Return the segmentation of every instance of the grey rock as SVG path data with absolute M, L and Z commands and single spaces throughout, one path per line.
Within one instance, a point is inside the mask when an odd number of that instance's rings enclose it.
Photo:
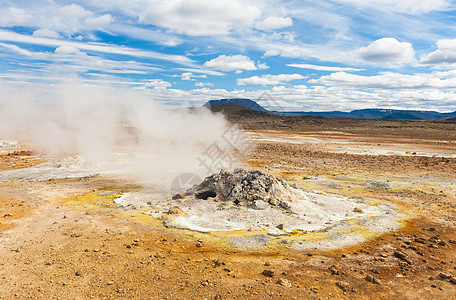
M 209 198 L 213 198 L 223 202 L 232 202 L 236 205 L 245 207 L 249 207 L 262 210 L 266 209 L 270 206 L 274 207 L 279 206 L 285 209 L 290 209 L 290 204 L 284 200 L 284 194 L 291 195 L 295 194 L 298 195 L 298 191 L 290 186 L 283 180 L 259 171 L 249 171 L 241 169 L 237 169 L 233 172 L 222 170 L 220 172 L 207 177 L 200 184 L 193 186 L 190 190 L 185 191 L 184 196 L 194 195 L 196 198 L 206 200 Z

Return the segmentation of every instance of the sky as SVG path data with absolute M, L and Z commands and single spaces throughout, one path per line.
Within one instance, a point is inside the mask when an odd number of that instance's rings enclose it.
M 200 106 L 210 99 L 233 98 L 251 98 L 271 110 L 304 111 L 350 111 L 355 109 L 374 108 L 429 110 L 444 112 L 456 111 L 456 3 L 448 0 L 328 0 L 317 1 L 297 0 L 167 0 L 83 0 L 77 1 L 55 0 L 0 0 L 0 90 L 19 90 L 38 95 L 62 82 L 75 81 L 86 86 L 107 88 L 119 92 L 128 91 L 169 107 Z

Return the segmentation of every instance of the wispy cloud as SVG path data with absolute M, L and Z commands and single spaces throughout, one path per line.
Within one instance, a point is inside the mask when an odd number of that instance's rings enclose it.
M 26 35 L 4 30 L 0 30 L 0 41 L 6 41 L 52 47 L 71 46 L 83 50 L 90 51 L 113 54 L 142 58 L 150 58 L 174 62 L 186 65 L 193 65 L 194 61 L 183 55 L 177 55 L 167 54 L 151 51 L 122 46 L 106 44 L 107 43 L 87 43 L 65 40 L 40 37 Z
M 349 67 L 325 66 L 309 64 L 287 64 L 287 66 L 292 67 L 298 68 L 315 70 L 322 71 L 344 71 L 348 72 L 353 71 L 362 71 L 366 69 L 351 68 Z
M 268 74 L 266 75 L 249 77 L 247 78 L 241 78 L 237 79 L 237 85 L 278 85 L 287 82 L 306 78 L 307 77 L 300 75 L 302 74 L 282 74 L 274 75 Z

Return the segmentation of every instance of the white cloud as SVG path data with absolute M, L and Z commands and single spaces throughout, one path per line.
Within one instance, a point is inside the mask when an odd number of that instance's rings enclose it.
M 196 78 L 207 78 L 207 76 L 206 74 L 200 75 L 196 75 L 191 72 L 185 72 L 180 75 L 174 75 L 171 77 L 179 77 L 182 79 L 180 80 L 189 81 L 196 81 L 195 77 Z
M 203 87 L 210 86 L 214 86 L 214 84 L 213 83 L 205 82 L 196 82 L 195 85 L 197 87 Z
M 411 43 L 405 42 L 400 42 L 394 38 L 381 38 L 371 43 L 369 46 L 360 48 L 354 51 L 354 55 L 366 62 L 373 63 L 384 64 L 384 63 L 388 64 L 395 63 L 400 64 L 413 62 L 415 59 L 415 52 Z
M 2 46 L 16 53 L 28 56 L 29 60 L 27 62 L 28 68 L 26 73 L 32 76 L 39 75 L 39 79 L 43 81 L 58 81 L 55 76 L 58 74 L 81 74 L 97 76 L 99 77 L 103 75 L 112 74 L 149 74 L 156 71 L 163 71 L 161 69 L 146 63 L 138 62 L 131 60 L 113 60 L 94 55 L 90 55 L 81 51 L 77 48 L 72 46 L 61 46 L 56 48 L 54 52 L 35 52 L 12 45 L 0 43 L 0 47 Z M 10 74 L 11 78 L 15 78 L 14 74 Z M 18 75 L 22 76 L 24 72 Z M 93 73 L 96 71 L 101 73 Z M 46 60 L 46 63 L 41 62 Z M 92 81 L 96 84 L 98 82 Z
M 261 70 L 269 69 L 269 66 L 265 63 L 263 63 L 257 62 L 257 67 L 260 71 Z
M 58 8 L 62 17 L 72 19 L 83 18 L 92 16 L 92 13 L 81 6 L 73 3 L 69 5 Z
M 249 1 L 235 0 L 226 1 L 224 0 L 171 0 L 167 1 L 155 0 L 141 1 L 145 6 L 139 17 L 140 22 L 146 24 L 151 24 L 166 28 L 178 33 L 193 36 L 202 36 L 225 35 L 229 34 L 232 29 L 246 27 L 253 23 L 261 14 L 260 8 L 249 3 Z
M 417 14 L 426 13 L 437 10 L 443 10 L 449 7 L 450 5 L 449 1 L 443 0 L 384 0 L 380 1 L 376 0 L 334 0 L 342 3 L 350 4 L 356 7 L 356 8 L 365 7 L 371 8 L 384 11 L 401 12 L 411 14 Z
M 86 25 L 92 28 L 96 28 L 100 27 L 102 28 L 107 26 L 113 22 L 115 20 L 114 19 L 111 14 L 106 14 L 101 16 L 95 17 L 91 17 L 86 19 L 85 22 Z
M 0 29 L 0 41 L 5 41 L 22 43 L 45 46 L 51 47 L 70 46 L 77 48 L 81 50 L 92 51 L 104 53 L 114 54 L 145 58 L 164 60 L 186 65 L 193 65 L 194 63 L 192 60 L 182 55 L 165 54 L 147 50 L 142 50 L 128 47 L 98 43 L 87 43 L 47 38 L 24 35 Z
M 109 30 L 114 32 L 118 34 L 128 36 L 128 37 L 157 43 L 161 45 L 170 46 L 174 47 L 179 45 L 183 43 L 183 39 L 169 33 L 165 33 L 161 31 L 143 28 L 129 24 L 124 24 L 117 22 L 109 25 Z
M 2 12 L 0 15 L 0 27 L 24 26 L 25 27 L 40 28 L 36 31 L 35 36 L 60 38 L 59 33 L 69 36 L 75 33 L 83 33 L 95 29 L 104 28 L 111 24 L 114 20 L 111 14 L 107 14 L 99 15 L 77 4 L 73 4 L 62 6 L 52 2 L 46 3 L 32 2 L 20 5 L 20 8 L 15 7 L 11 4 L 0 5 Z M 88 33 L 85 37 L 92 37 Z
M 362 71 L 365 69 L 361 69 L 346 67 L 342 67 L 326 66 L 307 64 L 287 64 L 287 66 L 292 67 L 305 69 L 309 69 L 323 71 Z
M 299 74 L 286 74 L 272 75 L 268 74 L 266 75 L 249 77 L 250 78 L 243 78 L 237 79 L 237 85 L 277 85 L 294 80 L 302 79 L 307 78 Z
M 184 73 L 181 75 L 181 79 L 185 81 L 186 80 L 192 80 L 192 75 L 194 75 L 190 72 L 186 72 L 188 73 Z
M 422 73 L 410 75 L 391 72 L 386 72 L 379 75 L 371 76 L 364 76 L 341 72 L 332 73 L 332 74 L 320 77 L 319 79 L 309 80 L 309 83 L 323 84 L 329 86 L 335 86 L 356 88 L 385 89 L 391 90 L 396 89 L 408 90 L 409 89 L 456 89 L 456 71 L 452 72 L 444 72 Z
M 73 46 L 65 45 L 63 46 L 57 47 L 54 52 L 54 53 L 59 54 L 64 54 L 62 55 L 71 54 L 78 54 L 82 52 L 77 48 Z
M 255 28 L 265 31 L 274 30 L 292 26 L 293 22 L 292 18 L 288 17 L 280 17 L 268 16 L 262 21 L 256 24 Z
M 204 63 L 204 67 L 224 71 L 249 71 L 256 70 L 259 68 L 255 64 L 249 57 L 241 55 L 235 55 L 231 56 L 223 55 L 218 56 L 218 57 Z
M 280 51 L 277 49 L 269 49 L 262 55 L 265 57 L 277 56 L 280 55 Z
M 147 87 L 150 87 L 158 89 L 165 89 L 172 86 L 172 84 L 168 82 L 161 79 L 152 79 L 145 83 L 146 88 Z
M 4 43 L 0 43 L 0 46 L 10 50 L 10 51 L 23 55 L 27 56 L 31 56 L 32 54 L 32 52 L 22 48 L 15 45 Z
M 456 39 L 442 39 L 437 42 L 438 49 L 428 54 L 421 56 L 420 63 L 426 65 L 435 65 L 436 68 L 456 68 Z
M 2 13 L 0 13 L 0 27 L 26 26 L 30 26 L 34 24 L 35 18 L 32 14 L 21 8 L 9 7 L 1 7 L 0 5 L 0 9 L 2 9 Z
M 205 74 L 215 76 L 223 76 L 226 74 L 217 71 L 204 69 L 205 68 L 176 68 L 177 70 L 196 73 L 203 74 Z
M 58 32 L 46 29 L 37 29 L 39 30 L 35 30 L 32 35 L 38 37 L 45 37 L 58 39 L 62 37 Z

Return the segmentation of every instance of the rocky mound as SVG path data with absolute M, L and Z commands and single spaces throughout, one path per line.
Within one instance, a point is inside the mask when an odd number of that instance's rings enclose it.
M 185 196 L 194 195 L 196 198 L 205 200 L 212 198 L 217 201 L 231 202 L 236 206 L 260 209 L 264 209 L 269 206 L 286 209 L 290 207 L 289 202 L 293 201 L 293 197 L 299 197 L 295 188 L 291 187 L 283 180 L 259 171 L 249 171 L 237 168 L 234 172 L 230 172 L 223 170 L 204 179 L 203 182 L 193 187 L 185 192 Z

